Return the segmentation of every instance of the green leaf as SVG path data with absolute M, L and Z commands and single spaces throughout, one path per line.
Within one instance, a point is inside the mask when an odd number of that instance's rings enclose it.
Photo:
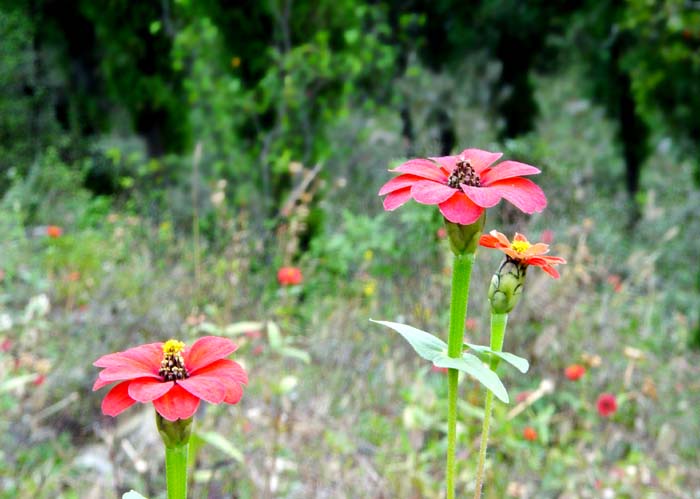
M 224 334 L 231 336 L 235 336 L 244 333 L 252 331 L 260 331 L 264 329 L 265 325 L 264 323 L 255 321 L 243 321 L 227 325 L 224 329 Z
M 479 359 L 473 355 L 467 353 L 463 354 L 462 358 L 452 358 L 443 353 L 432 361 L 436 366 L 457 369 L 466 373 L 477 380 L 488 389 L 493 392 L 495 396 L 505 403 L 509 403 L 509 398 L 506 390 L 496 373 L 494 372 Z
M 270 320 L 267 324 L 267 328 L 269 343 L 272 349 L 275 350 L 279 349 L 282 345 L 282 339 L 281 332 L 279 326 L 275 323 Z
M 515 355 L 507 352 L 495 352 L 490 348 L 485 346 L 465 343 L 470 349 L 480 353 L 486 353 L 495 355 L 514 367 L 522 373 L 526 373 L 529 369 L 529 363 L 527 359 Z
M 231 444 L 229 440 L 217 432 L 210 431 L 208 432 L 197 432 L 198 437 L 205 442 L 213 446 L 230 457 L 239 462 L 243 462 L 244 457 L 240 450 L 239 450 Z
M 311 359 L 309 353 L 303 350 L 293 347 L 288 347 L 286 346 L 281 348 L 279 352 L 282 356 L 291 358 L 295 358 L 309 365 Z
M 446 356 L 447 348 L 447 344 L 431 334 L 408 325 L 386 321 L 377 321 L 370 319 L 370 321 L 386 326 L 394 330 L 403 336 L 411 345 L 418 354 L 425 359 L 434 362 L 435 359 L 441 356 Z
M 125 493 L 122 495 L 122 499 L 147 499 L 146 497 L 137 492 L 133 490 L 128 491 L 130 492 Z

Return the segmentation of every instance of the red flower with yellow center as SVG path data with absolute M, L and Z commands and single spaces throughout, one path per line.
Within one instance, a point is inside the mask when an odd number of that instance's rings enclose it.
M 243 392 L 242 385 L 247 384 L 247 374 L 239 364 L 226 358 L 238 348 L 230 339 L 213 336 L 199 338 L 188 349 L 183 342 L 171 339 L 163 343 L 151 343 L 101 357 L 93 365 L 103 368 L 93 386 L 93 392 L 114 382 L 118 382 L 105 397 L 102 403 L 102 410 L 105 415 L 116 416 L 137 402 L 145 403 L 152 402 L 157 412 L 168 421 L 193 417 L 201 400 L 216 404 L 221 403 L 235 404 L 241 399 Z
M 521 176 L 541 173 L 536 167 L 515 161 L 504 161 L 495 166 L 492 166 L 503 154 L 476 149 L 466 149 L 460 155 L 429 158 L 411 159 L 391 171 L 401 173 L 386 183 L 380 190 L 378 194 L 386 197 L 383 203 L 385 210 L 392 211 L 406 203 L 411 198 L 421 204 L 438 205 L 441 212 L 448 221 L 463 225 L 469 225 L 477 221 L 485 209 L 496 205 L 503 198 L 524 212 L 529 214 L 542 211 L 547 204 L 545 195 L 535 183 Z
M 528 266 L 536 266 L 541 268 L 550 275 L 555 278 L 560 278 L 558 271 L 551 265 L 566 264 L 565 258 L 546 255 L 549 251 L 549 245 L 542 243 L 531 244 L 524 235 L 516 232 L 512 244 L 505 235 L 497 231 L 493 230 L 487 235 L 482 235 L 479 242 L 481 246 L 500 250 L 505 254 L 507 258 L 521 265 Z

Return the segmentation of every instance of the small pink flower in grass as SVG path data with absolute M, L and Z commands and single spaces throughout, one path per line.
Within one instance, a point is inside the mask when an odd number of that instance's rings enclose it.
M 401 173 L 386 183 L 380 190 L 378 194 L 386 197 L 383 203 L 385 210 L 392 211 L 406 203 L 410 198 L 421 204 L 438 205 L 440 211 L 448 221 L 462 225 L 470 225 L 477 221 L 486 208 L 494 207 L 503 198 L 524 212 L 529 214 L 542 211 L 546 205 L 546 196 L 536 184 L 522 176 L 541 173 L 539 169 L 527 164 L 514 161 L 505 161 L 492 166 L 503 154 L 476 149 L 466 149 L 460 155 L 439 157 L 424 159 L 411 159 L 391 171 Z
M 549 250 L 549 245 L 542 243 L 531 244 L 526 237 L 519 233 L 515 233 L 512 244 L 505 235 L 497 231 L 493 230 L 487 235 L 482 235 L 479 242 L 480 246 L 498 249 L 504 253 L 508 259 L 521 265 L 541 267 L 546 272 L 554 278 L 560 278 L 558 271 L 551 265 L 566 264 L 565 258 L 546 255 Z
M 604 417 L 607 417 L 613 414 L 617 411 L 617 404 L 616 397 L 612 394 L 606 393 L 602 393 L 598 398 L 596 403 L 599 414 Z
M 103 414 L 116 416 L 137 402 L 145 403 L 152 402 L 157 412 L 166 420 L 188 419 L 194 415 L 201 400 L 216 404 L 221 403 L 235 404 L 241 399 L 243 392 L 242 385 L 247 384 L 247 374 L 239 364 L 226 358 L 238 348 L 230 339 L 213 336 L 199 338 L 188 349 L 183 342 L 171 339 L 164 343 L 151 343 L 101 357 L 93 365 L 102 368 L 93 387 L 93 392 L 114 382 L 118 382 L 105 397 L 102 403 Z
M 277 275 L 278 283 L 284 286 L 296 285 L 301 284 L 303 280 L 302 274 L 300 269 L 296 267 L 281 267 L 278 271 Z
M 546 229 L 542 231 L 541 238 L 541 242 L 545 243 L 546 244 L 551 244 L 553 241 L 554 237 L 554 233 L 550 229 Z
M 516 401 L 517 403 L 521 403 L 525 401 L 530 396 L 531 392 L 529 391 L 525 391 L 518 393 L 516 396 Z

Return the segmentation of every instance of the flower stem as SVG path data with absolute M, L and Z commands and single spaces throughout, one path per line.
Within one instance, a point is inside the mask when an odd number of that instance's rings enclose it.
M 493 393 L 489 390 L 486 395 L 484 410 L 481 439 L 477 472 L 476 486 L 474 498 L 480 499 L 481 495 L 484 475 L 484 469 L 492 412 Z M 502 351 L 506 326 L 507 324 L 508 314 L 504 313 L 491 313 L 491 331 L 490 348 L 494 351 L 498 352 Z M 501 359 L 492 354 L 490 361 L 490 367 L 492 371 L 495 371 Z
M 167 499 L 186 499 L 187 495 L 187 466 L 188 444 L 174 447 L 166 447 L 166 467 Z
M 462 355 L 464 331 L 466 316 L 472 267 L 475 257 L 474 253 L 455 254 L 452 281 L 448 346 L 448 355 L 453 358 L 458 358 Z M 456 459 L 455 460 L 458 382 L 458 370 L 449 368 L 448 375 L 448 441 L 446 479 L 447 499 L 454 499 L 455 493 Z

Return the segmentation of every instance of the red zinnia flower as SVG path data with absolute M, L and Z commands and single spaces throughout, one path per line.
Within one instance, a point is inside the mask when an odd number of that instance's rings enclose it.
M 606 418 L 616 412 L 617 408 L 617 404 L 616 397 L 612 394 L 607 393 L 603 393 L 598 397 L 597 402 L 597 409 L 600 415 Z
M 278 271 L 277 275 L 278 283 L 284 286 L 291 285 L 296 285 L 301 284 L 303 279 L 302 274 L 300 269 L 296 267 L 281 267 Z
M 64 230 L 60 227 L 55 225 L 50 225 L 46 227 L 46 235 L 51 238 L 57 238 L 61 236 Z
M 580 379 L 586 372 L 585 367 L 579 364 L 573 364 L 566 367 L 565 371 L 565 375 L 568 379 L 572 381 L 576 381 Z
M 529 426 L 528 426 L 524 428 L 523 433 L 523 438 L 528 441 L 535 441 L 538 437 L 537 431 L 533 428 Z
M 549 246 L 543 243 L 531 244 L 523 234 L 516 233 L 511 244 L 506 235 L 494 230 L 487 235 L 482 235 L 479 242 L 481 246 L 498 249 L 505 253 L 508 258 L 514 261 L 527 266 L 536 266 L 540 267 L 554 278 L 559 278 L 559 273 L 551 266 L 558 264 L 565 264 L 566 260 L 564 258 L 545 255 L 549 250 Z
M 102 403 L 102 410 L 105 415 L 116 416 L 136 402 L 152 402 L 157 412 L 167 420 L 188 419 L 195 413 L 201 400 L 216 404 L 223 402 L 235 405 L 241 398 L 243 393 L 242 385 L 247 384 L 247 374 L 239 364 L 226 358 L 238 348 L 230 339 L 213 336 L 199 338 L 188 348 L 181 342 L 171 339 L 164 343 L 151 343 L 101 357 L 93 365 L 103 368 L 93 387 L 94 391 L 116 381 L 120 382 L 106 395 Z
M 392 211 L 404 204 L 412 198 L 420 204 L 438 205 L 441 212 L 448 221 L 463 225 L 469 225 L 477 221 L 485 209 L 494 206 L 503 198 L 524 212 L 529 214 L 542 211 L 546 205 L 546 197 L 540 188 L 531 181 L 520 176 L 540 173 L 540 170 L 530 165 L 514 161 L 504 161 L 494 167 L 490 166 L 501 157 L 503 153 L 495 153 L 477 149 L 466 149 L 460 155 L 439 157 L 424 159 L 411 159 L 391 171 L 401 173 L 386 183 L 379 191 L 380 196 L 387 195 L 383 203 L 385 210 Z

